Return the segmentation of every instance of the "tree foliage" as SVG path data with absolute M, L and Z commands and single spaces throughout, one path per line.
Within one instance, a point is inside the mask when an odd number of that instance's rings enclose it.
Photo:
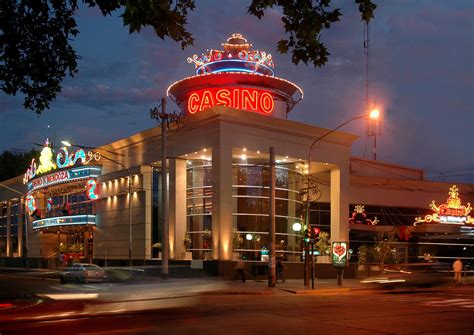
M 0 5 L 0 77 L 1 88 L 6 94 L 13 95 L 20 93 L 24 95 L 24 107 L 40 115 L 62 90 L 61 83 L 67 75 L 73 77 L 78 71 L 77 65 L 78 55 L 70 43 L 79 33 L 75 18 L 78 12 L 78 0 L 1 0 Z M 288 38 L 278 41 L 278 52 L 283 53 L 291 52 L 293 64 L 310 63 L 317 67 L 323 66 L 328 60 L 329 52 L 320 38 L 322 31 L 330 28 L 332 24 L 340 20 L 341 14 L 340 9 L 331 9 L 331 0 L 252 0 L 247 12 L 261 19 L 267 9 L 277 6 L 281 8 L 283 13 L 282 20 Z M 167 37 L 181 44 L 182 49 L 193 44 L 192 34 L 186 30 L 187 18 L 189 12 L 195 9 L 195 0 L 81 0 L 88 7 L 98 7 L 104 16 L 109 15 L 118 10 L 123 10 L 121 16 L 130 33 L 139 32 L 144 27 L 152 27 L 156 35 L 162 39 Z M 367 22 L 374 17 L 375 4 L 370 0 L 355 0 L 361 14 L 361 19 Z
M 16 153 L 8 151 L 3 152 L 0 156 L 0 181 L 1 181 L 21 175 L 27 170 L 33 158 L 37 158 L 39 155 L 39 151 L 33 149 L 29 152 L 25 153 Z

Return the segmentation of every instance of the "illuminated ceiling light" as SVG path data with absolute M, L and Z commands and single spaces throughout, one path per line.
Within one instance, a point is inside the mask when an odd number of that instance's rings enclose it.
M 246 240 L 251 241 L 253 238 L 252 234 L 248 233 L 247 235 L 246 233 Z
M 201 155 L 200 158 L 204 160 L 206 157 L 203 155 Z
M 283 162 L 286 162 L 288 160 L 285 158 L 284 157 Z
M 183 155 L 186 157 L 189 155 L 187 154 Z
M 257 154 L 260 154 L 260 152 L 261 151 L 257 150 Z
M 243 148 L 243 151 L 246 152 L 248 150 L 245 148 Z
M 247 158 L 248 157 L 244 154 L 242 154 L 241 157 L 242 160 L 246 160 Z
M 204 147 L 203 152 L 206 152 L 208 150 L 205 148 Z
M 287 159 L 290 157 L 286 156 L 284 157 Z

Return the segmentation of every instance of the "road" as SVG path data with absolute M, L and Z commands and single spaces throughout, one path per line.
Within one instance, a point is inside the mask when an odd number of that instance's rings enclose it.
M 175 289 L 184 283 L 170 282 L 160 288 L 160 297 L 153 290 L 153 286 L 141 285 L 119 286 L 119 291 L 131 293 L 124 301 L 123 296 L 97 301 L 54 301 L 42 298 L 40 303 L 30 296 L 24 299 L 32 304 L 17 310 L 4 310 L 0 330 L 1 335 L 14 334 L 214 334 L 336 334 L 474 334 L 474 286 L 388 292 L 376 291 L 354 291 L 327 293 L 312 295 L 297 295 L 282 291 L 272 295 L 238 294 L 204 294 L 195 288 L 193 293 Z M 24 319 L 5 319 L 7 313 L 14 315 L 23 315 Z M 95 286 L 91 285 L 82 290 L 93 290 Z M 42 291 L 47 290 L 48 285 L 43 283 Z M 134 303 L 145 308 L 133 308 Z M 49 284 L 50 289 L 54 290 L 55 284 Z M 175 293 L 183 291 L 181 295 Z

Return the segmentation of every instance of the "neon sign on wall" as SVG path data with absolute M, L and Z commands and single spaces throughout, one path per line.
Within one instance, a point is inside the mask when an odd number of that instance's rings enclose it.
M 63 182 L 76 180 L 86 178 L 91 178 L 98 177 L 101 173 L 101 168 L 96 166 L 89 166 L 85 167 L 78 167 L 72 168 L 68 170 L 60 171 L 37 178 L 31 181 L 27 184 L 28 192 L 61 183 Z
M 272 95 L 268 92 L 263 90 L 247 88 L 214 88 L 195 91 L 189 95 L 187 107 L 189 113 L 193 114 L 215 106 L 226 106 L 232 108 L 239 109 L 267 114 L 271 114 L 274 109 L 274 100 Z
M 446 203 L 438 206 L 436 205 L 434 199 L 430 205 L 430 207 L 435 213 L 427 215 L 423 218 L 421 217 L 417 217 L 414 224 L 415 226 L 419 223 L 429 223 L 434 222 L 446 224 L 474 224 L 474 218 L 471 218 L 469 215 L 472 209 L 469 202 L 466 206 L 462 205 L 459 196 L 459 191 L 455 184 L 449 189 L 449 196 Z
M 29 180 L 34 178 L 39 175 L 58 169 L 70 167 L 81 164 L 82 165 L 86 165 L 93 160 L 96 161 L 100 160 L 100 155 L 98 152 L 88 151 L 87 152 L 82 149 L 78 149 L 77 151 L 69 153 L 68 148 L 64 147 L 60 148 L 55 161 L 53 160 L 54 156 L 52 149 L 50 146 L 49 140 L 47 140 L 40 154 L 39 165 L 37 165 L 34 158 L 24 176 L 23 181 L 25 185 Z

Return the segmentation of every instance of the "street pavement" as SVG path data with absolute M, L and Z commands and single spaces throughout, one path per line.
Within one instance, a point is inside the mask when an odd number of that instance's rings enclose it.
M 349 279 L 343 279 L 341 285 L 337 285 L 337 279 L 321 279 L 315 278 L 313 287 L 311 279 L 308 286 L 304 285 L 303 279 L 288 279 L 283 282 L 280 280 L 276 282 L 275 287 L 269 287 L 267 280 L 246 280 L 246 282 L 238 281 L 223 280 L 215 277 L 208 277 L 199 280 L 211 283 L 218 283 L 220 287 L 214 287 L 210 286 L 207 294 L 244 294 L 267 295 L 291 293 L 294 294 L 331 294 L 342 293 L 351 291 L 380 289 L 375 285 L 360 282 L 365 278 Z M 34 278 L 49 281 L 59 281 L 58 272 L 53 270 L 39 269 L 12 269 L 2 268 L 0 271 L 0 276 L 4 276 L 30 278 Z M 159 276 L 145 276 L 136 281 L 144 283 L 149 282 L 164 282 Z M 474 276 L 462 276 L 462 285 L 474 285 Z M 186 282 L 187 279 L 176 279 L 170 278 L 170 282 Z M 107 268 L 108 271 L 115 271 L 123 268 Z

